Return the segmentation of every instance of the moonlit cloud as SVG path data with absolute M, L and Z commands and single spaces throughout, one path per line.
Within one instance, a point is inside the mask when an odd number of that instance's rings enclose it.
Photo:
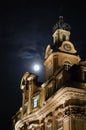
M 45 51 L 43 47 L 43 45 L 39 45 L 35 44 L 33 45 L 29 45 L 25 47 L 20 48 L 20 49 L 17 54 L 17 58 L 18 57 L 22 59 L 25 59 L 30 60 L 34 59 L 34 58 L 39 60 L 42 61 L 43 61 L 44 57 L 44 51 Z
M 33 48 L 21 48 L 19 51 L 17 56 L 22 59 L 33 59 L 31 58 L 39 56 L 39 53 L 38 55 L 37 50 L 33 50 Z

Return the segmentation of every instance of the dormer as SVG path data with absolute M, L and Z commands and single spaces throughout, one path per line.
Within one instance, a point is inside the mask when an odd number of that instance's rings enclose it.
M 41 102 L 41 98 L 40 97 L 41 93 L 40 89 L 41 83 L 37 81 L 38 77 L 34 74 L 27 72 L 23 75 L 21 82 L 20 87 L 22 91 L 22 116 L 25 116 L 23 115 L 28 114 L 39 109 L 42 103 Z

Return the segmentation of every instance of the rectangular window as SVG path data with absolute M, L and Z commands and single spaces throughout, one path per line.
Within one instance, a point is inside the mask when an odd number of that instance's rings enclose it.
M 32 107 L 33 109 L 39 107 L 39 95 L 35 96 L 33 96 L 32 99 Z
M 33 106 L 34 108 L 38 106 L 38 98 L 37 98 L 35 99 L 34 100 Z
M 58 66 L 58 60 L 56 56 L 54 59 L 54 67 L 53 65 L 54 72 L 57 70 Z
M 86 82 L 86 72 L 84 72 L 84 82 Z

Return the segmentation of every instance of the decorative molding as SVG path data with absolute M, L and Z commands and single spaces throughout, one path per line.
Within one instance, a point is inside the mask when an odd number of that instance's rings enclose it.
M 22 120 L 20 120 L 16 123 L 15 128 L 15 130 L 18 130 L 19 127 L 26 122 L 36 121 L 37 120 L 41 120 L 45 118 L 46 116 L 47 115 L 51 112 L 55 111 L 55 109 L 61 105 L 62 105 L 67 101 L 70 99 L 80 99 L 86 101 L 86 90 L 79 89 L 75 88 L 65 87 L 66 88 L 62 88 L 59 90 L 58 91 L 53 97 L 49 98 L 49 100 L 47 100 L 46 104 L 41 108 L 37 111 L 29 115 L 26 115 L 28 116 L 22 118 Z

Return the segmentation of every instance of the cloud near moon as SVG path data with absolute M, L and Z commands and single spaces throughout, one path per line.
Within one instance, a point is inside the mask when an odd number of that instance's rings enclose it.
M 31 45 L 27 45 L 29 46 L 23 47 L 18 51 L 17 56 L 18 57 L 22 59 L 32 60 L 33 59 L 37 59 L 41 61 L 42 62 L 44 58 L 44 50 L 43 46 L 40 46 L 40 49 L 39 46 L 36 45 L 35 47 Z

